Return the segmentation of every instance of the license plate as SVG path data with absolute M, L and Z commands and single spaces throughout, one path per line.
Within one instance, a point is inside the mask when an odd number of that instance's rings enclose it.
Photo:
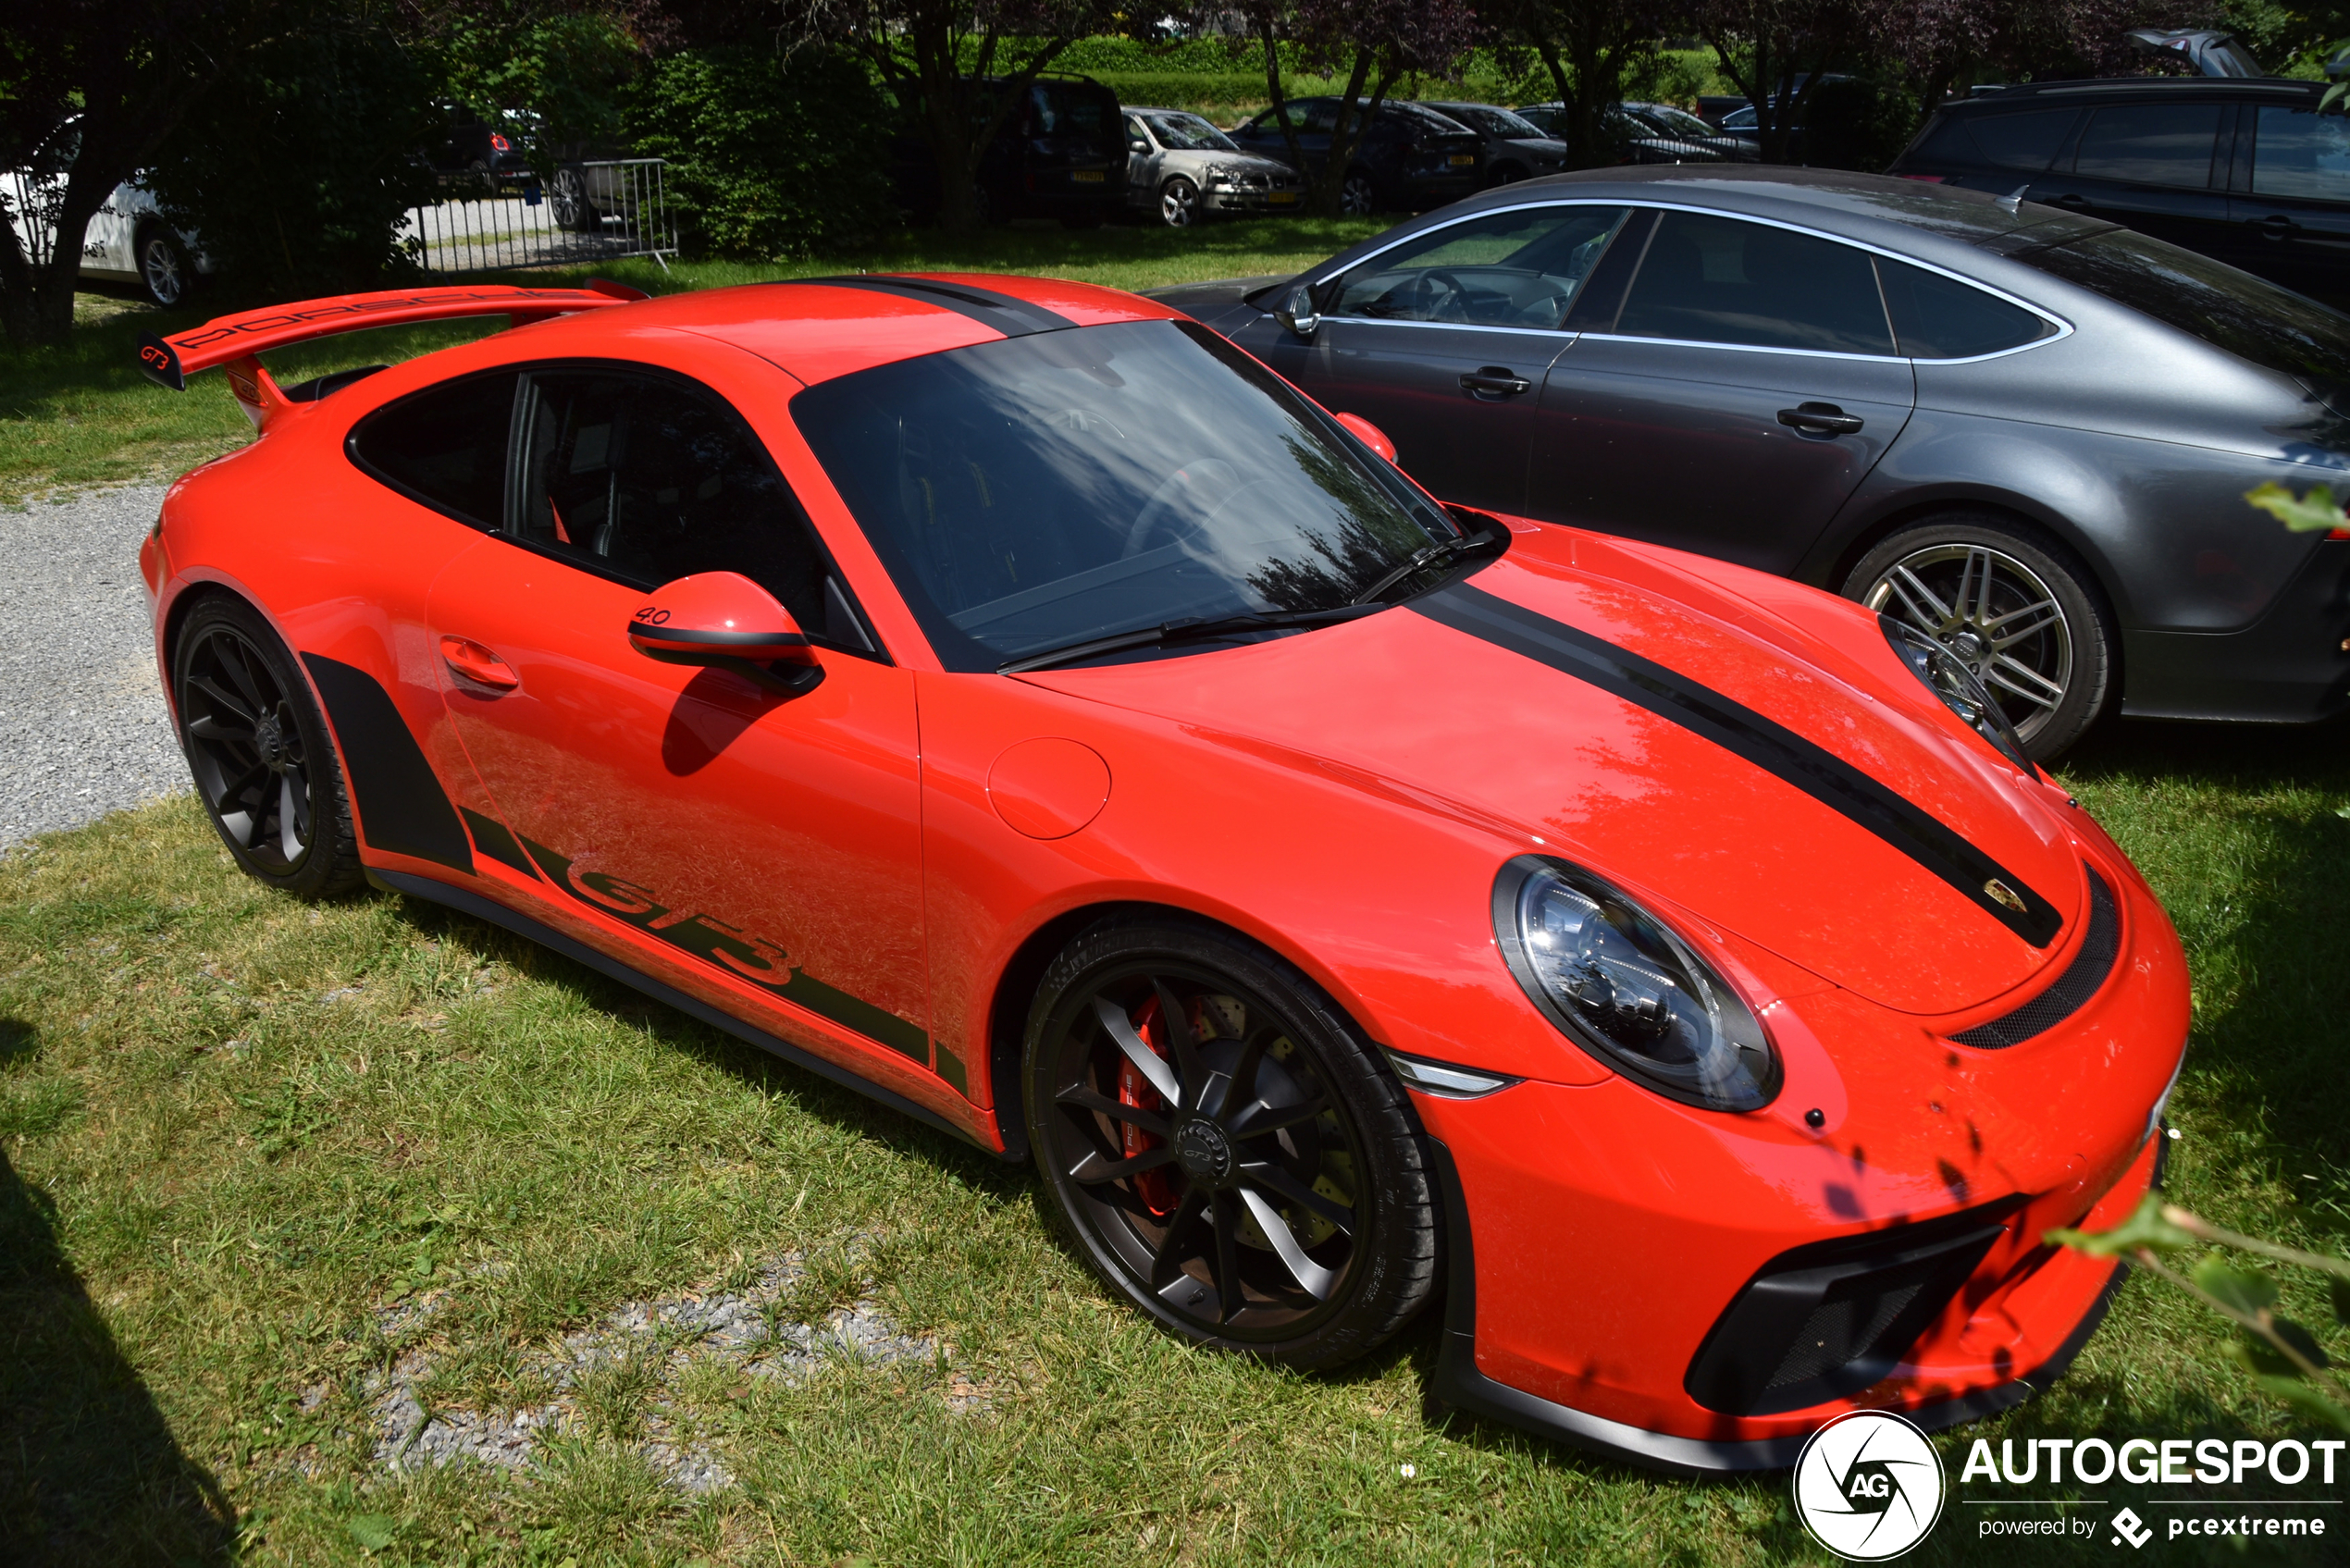
M 1107 178 L 1103 170 L 1076 170 L 1071 172 L 1072 180 L 1078 182 L 1099 183 L 1104 182 Z
M 1468 167 L 1475 163 L 1474 154 L 1457 154 L 1450 156 L 1449 162 L 1454 167 Z
M 1293 204 L 1297 199 L 1297 193 L 1292 191 L 1276 191 L 1268 193 L 1268 200 L 1270 204 Z

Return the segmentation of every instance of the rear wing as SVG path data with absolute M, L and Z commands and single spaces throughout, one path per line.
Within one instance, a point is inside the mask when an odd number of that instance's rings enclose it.
M 644 291 L 598 278 L 582 289 L 540 289 L 491 285 L 352 294 L 228 315 L 167 338 L 142 332 L 138 343 L 140 368 L 150 379 L 169 389 L 184 391 L 188 376 L 225 365 L 233 394 L 258 428 L 290 403 L 256 357 L 261 352 L 340 333 L 394 325 L 501 315 L 517 326 L 560 315 L 630 302 L 649 297 Z

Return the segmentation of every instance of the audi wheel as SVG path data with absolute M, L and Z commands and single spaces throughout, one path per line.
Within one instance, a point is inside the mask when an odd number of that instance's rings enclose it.
M 1426 1302 L 1435 1279 L 1436 1205 L 1409 1103 L 1389 1068 L 1343 1013 L 1301 973 L 1273 955 L 1220 929 L 1170 916 L 1105 920 L 1079 937 L 1048 969 L 1031 1012 L 1026 1041 L 1026 1115 L 1034 1154 L 1085 1259 L 1115 1290 L 1162 1325 L 1193 1341 L 1308 1369 L 1334 1364 L 1368 1352 L 1405 1324 Z

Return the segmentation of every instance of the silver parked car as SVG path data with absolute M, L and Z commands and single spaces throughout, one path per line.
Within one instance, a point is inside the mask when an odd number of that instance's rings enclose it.
M 1128 202 L 1153 213 L 1169 227 L 1190 227 L 1212 213 L 1293 210 L 1303 199 L 1304 179 L 1287 165 L 1241 151 L 1224 132 L 1196 114 L 1157 107 L 1128 107 L 1124 121 L 1130 154 Z

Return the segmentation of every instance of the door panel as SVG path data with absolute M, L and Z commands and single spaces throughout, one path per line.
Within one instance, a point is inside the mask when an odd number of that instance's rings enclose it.
M 2058 167 L 2031 182 L 2029 199 L 2116 222 L 2204 253 L 2217 253 L 2227 244 L 2229 212 L 2224 161 L 2214 179 L 2215 156 L 2223 160 L 2228 147 L 2220 133 L 2231 126 L 2235 105 L 2221 102 L 2116 104 L 2096 109 L 2078 132 L 2073 147 L 2059 157 Z
M 1356 414 L 1379 426 L 1396 444 L 1400 467 L 1440 500 L 1512 512 L 1522 510 L 1539 390 L 1549 364 L 1572 339 L 1553 333 L 1496 331 L 1448 325 L 1330 319 L 1321 328 L 1328 385 L 1312 393 L 1334 411 Z
M 730 673 L 658 663 L 632 650 L 625 631 L 644 593 L 492 537 L 442 574 L 427 607 L 430 631 L 495 658 L 519 683 L 504 690 L 458 673 L 467 661 L 443 661 L 444 699 L 453 726 L 501 818 L 544 881 L 532 883 L 540 897 L 615 924 L 768 997 L 796 1004 L 926 1066 L 929 1060 L 921 908 L 917 731 L 911 674 L 876 661 L 827 651 L 824 680 L 810 693 L 786 698 Z

